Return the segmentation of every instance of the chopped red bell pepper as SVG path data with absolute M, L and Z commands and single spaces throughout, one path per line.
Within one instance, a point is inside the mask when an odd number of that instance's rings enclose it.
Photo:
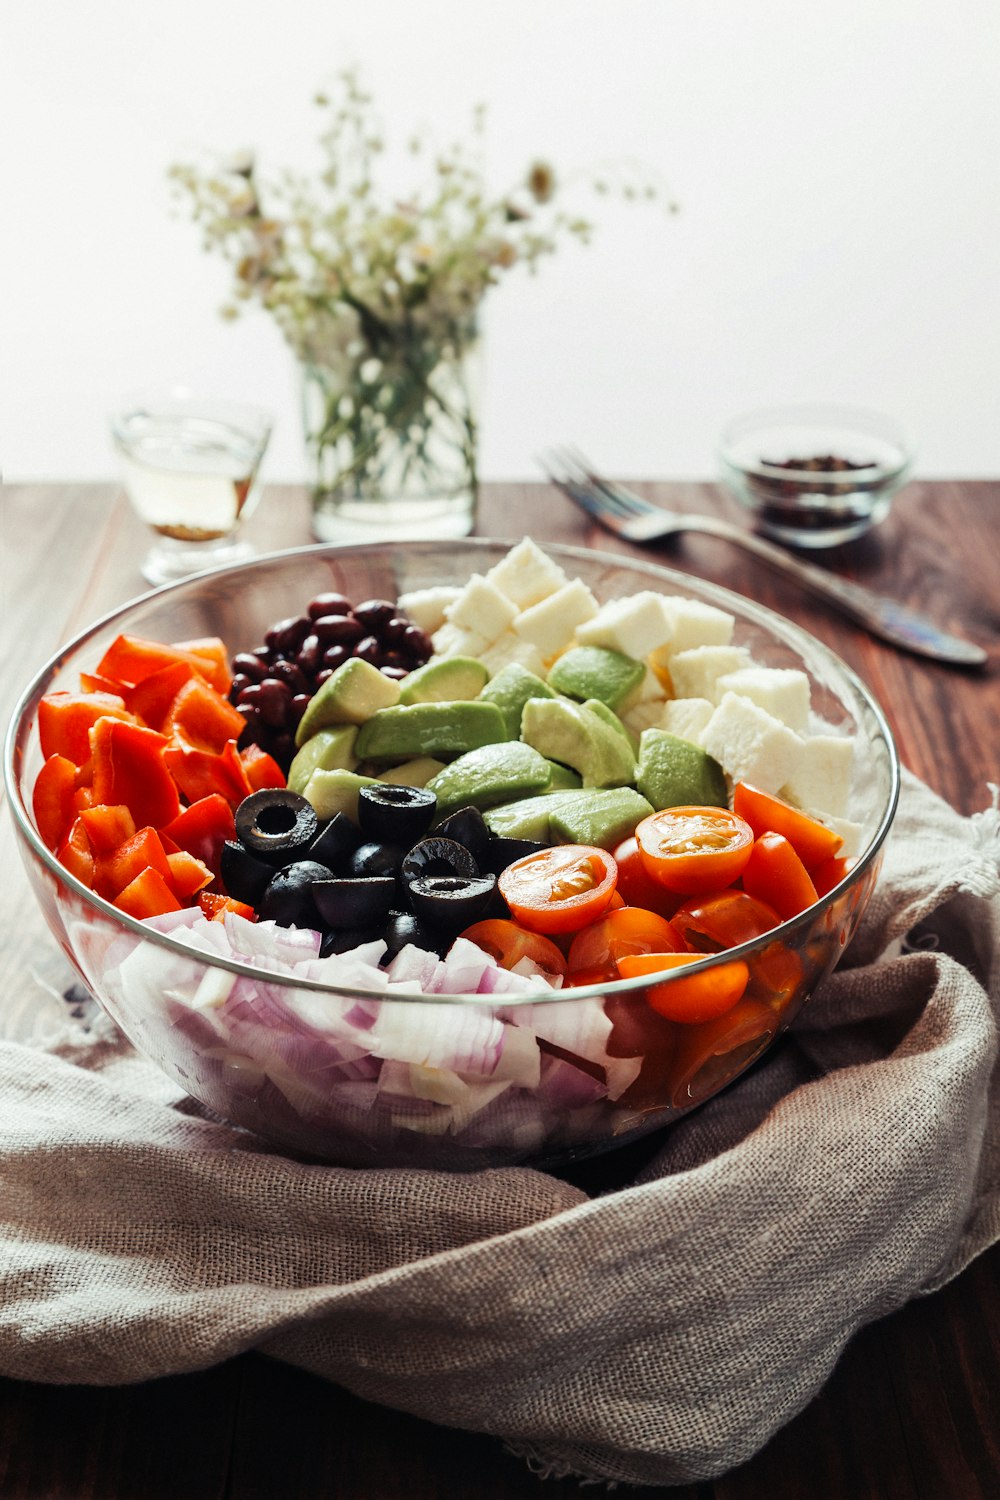
M 177 650 L 188 653 L 202 660 L 206 668 L 202 674 L 216 690 L 223 694 L 228 694 L 232 680 L 228 654 L 224 641 L 218 637 L 204 637 L 174 643 Z
M 82 765 L 90 754 L 89 731 L 100 717 L 109 717 L 128 722 L 134 722 L 122 698 L 109 693 L 83 693 L 55 692 L 44 696 L 40 701 L 38 715 L 39 738 L 43 755 L 47 760 L 53 753 L 65 756 L 78 766 Z
M 57 859 L 68 871 L 88 887 L 93 888 L 95 869 L 95 860 L 89 844 L 89 838 L 80 817 L 77 817 L 72 825 L 69 833 L 56 852 Z
M 154 672 L 135 685 L 124 689 L 123 695 L 127 708 L 150 728 L 160 731 L 164 720 L 177 694 L 184 685 L 195 677 L 195 670 L 188 661 L 174 661 Z
M 256 921 L 256 913 L 252 907 L 233 898 L 206 891 L 202 891 L 199 895 L 198 901 L 203 912 L 211 921 L 221 921 L 225 912 L 230 911 L 251 921 Z
M 214 877 L 213 871 L 187 851 L 181 850 L 166 856 L 169 869 L 169 884 L 175 895 L 184 903 L 213 881 Z
M 169 883 L 170 877 L 170 866 L 156 830 L 150 827 L 143 827 L 105 856 L 98 858 L 94 885 L 100 894 L 112 900 L 146 869 L 153 869 Z
M 42 840 L 50 850 L 55 850 L 66 836 L 74 820 L 74 797 L 76 790 L 76 768 L 71 759 L 54 753 L 45 762 L 35 782 L 32 793 L 32 808 L 36 826 Z
M 100 857 L 111 853 L 136 833 L 135 821 L 127 806 L 98 804 L 82 811 L 80 815 L 87 831 L 94 854 Z
M 114 900 L 113 904 L 133 917 L 141 919 L 181 909 L 181 904 L 173 894 L 160 872 L 152 868 L 143 869 Z
M 181 792 L 191 803 L 214 794 L 222 795 L 232 808 L 236 807 L 252 790 L 236 748 L 236 742 L 230 739 L 221 754 L 212 754 L 204 751 L 171 746 L 164 751 L 164 762 Z
M 181 748 L 193 748 L 217 754 L 221 754 L 228 740 L 238 740 L 246 724 L 244 716 L 220 694 L 199 677 L 194 676 L 180 687 L 163 720 L 162 732 Z
M 226 840 L 234 840 L 236 836 L 233 812 L 227 799 L 219 793 L 213 793 L 193 802 L 179 813 L 177 818 L 160 830 L 162 840 L 171 839 L 181 849 L 186 851 L 211 869 L 215 875 L 219 875 L 222 847 Z
M 93 790 L 95 803 L 123 804 L 129 808 L 138 828 L 148 827 L 158 828 L 171 822 L 181 810 L 178 791 L 165 760 L 166 740 L 156 732 L 138 725 L 108 718 L 98 719 L 92 731 L 91 744 L 94 763 Z
M 80 691 L 87 693 L 103 692 L 117 696 L 124 697 L 124 687 L 121 683 L 94 673 L 81 673 L 79 679 Z
M 286 785 L 286 778 L 279 764 L 273 757 L 253 743 L 244 748 L 239 755 L 248 781 L 253 791 L 269 788 L 285 789 Z
M 218 653 L 209 650 L 209 642 L 199 642 L 200 652 L 195 652 L 183 646 L 171 646 L 123 634 L 116 637 L 106 651 L 97 667 L 98 674 L 121 682 L 127 686 L 133 686 L 162 668 L 178 661 L 185 661 L 220 693 L 228 692 L 231 680 L 227 664 L 222 671 Z

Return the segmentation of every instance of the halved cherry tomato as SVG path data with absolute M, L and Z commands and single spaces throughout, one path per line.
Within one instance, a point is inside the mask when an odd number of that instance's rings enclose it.
M 567 967 L 573 983 L 579 985 L 618 978 L 617 961 L 624 955 L 681 950 L 683 946 L 678 935 L 667 920 L 648 910 L 627 906 L 607 912 L 603 918 L 589 925 L 576 934 L 569 951 Z
M 693 898 L 681 904 L 671 922 L 682 939 L 693 950 L 704 953 L 717 952 L 751 940 L 780 925 L 782 918 L 772 907 L 743 891 L 728 890 Z
M 686 1024 L 696 1024 L 714 1019 L 732 1009 L 742 997 L 749 979 L 749 971 L 746 964 L 738 960 L 720 962 L 702 972 L 686 977 L 678 977 L 667 983 L 651 986 L 646 993 L 646 998 L 651 1007 L 667 1019 Z M 647 953 L 621 956 L 617 964 L 623 979 L 680 968 L 698 961 L 701 955 L 686 953 Z
M 765 793 L 747 783 L 739 783 L 734 787 L 733 810 L 750 825 L 756 838 L 767 832 L 781 833 L 792 844 L 806 868 L 811 870 L 814 866 L 836 855 L 842 844 L 842 837 L 815 819 L 808 816 L 779 798 Z
M 750 992 L 772 998 L 783 1005 L 792 999 L 804 977 L 804 965 L 799 953 L 776 939 L 748 960 L 751 977 Z
M 253 907 L 230 897 L 202 890 L 199 894 L 198 903 L 203 913 L 212 921 L 221 921 L 226 911 L 230 911 L 250 921 L 256 921 L 256 913 Z
M 522 958 L 527 958 L 550 974 L 561 976 L 566 972 L 566 960 L 558 947 L 539 933 L 525 929 L 514 922 L 503 919 L 489 919 L 474 924 L 461 933 L 461 937 L 473 943 L 492 956 L 501 967 L 512 970 Z
M 697 1028 L 685 1028 L 679 1035 L 677 1051 L 670 1067 L 671 1080 L 669 1094 L 674 1107 L 683 1108 L 703 1102 L 741 1072 L 764 1051 L 778 1030 L 778 1015 L 771 1004 L 746 995 L 729 1012 Z
M 618 869 L 617 890 L 627 905 L 654 912 L 669 919 L 681 899 L 677 894 L 670 892 L 649 874 L 643 859 L 636 839 L 633 835 L 618 845 L 613 852 Z
M 611 854 L 597 846 L 565 845 L 538 851 L 512 863 L 498 877 L 498 887 L 516 920 L 532 931 L 551 933 L 573 932 L 602 916 L 607 909 L 615 890 L 617 868 Z
M 716 890 L 730 884 L 739 877 L 749 858 L 753 843 L 753 831 L 742 818 L 724 808 L 683 806 L 660 810 L 640 822 L 635 831 L 636 840 L 648 873 L 668 890 L 687 895 Z
M 790 919 L 814 904 L 818 898 L 816 889 L 802 861 L 793 846 L 784 835 L 772 831 L 757 836 L 748 862 L 743 872 L 742 883 L 745 891 L 772 906 L 785 919 Z

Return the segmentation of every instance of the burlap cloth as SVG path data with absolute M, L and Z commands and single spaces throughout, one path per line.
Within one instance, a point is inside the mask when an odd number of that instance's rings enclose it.
M 1000 1001 L 1000 833 L 996 808 L 965 820 L 908 776 L 880 887 L 843 966 L 813 997 L 790 1036 L 738 1084 L 664 1134 L 638 1177 L 598 1197 L 526 1167 L 459 1176 L 407 1170 L 357 1171 L 298 1164 L 199 1114 L 123 1043 L 81 1030 L 52 1050 L 0 1041 L 0 1374 L 39 1381 L 115 1384 L 197 1369 L 252 1348 L 291 1361 L 370 1398 L 442 1424 L 494 1434 L 548 1472 L 647 1484 L 685 1483 L 719 1473 L 747 1459 L 818 1391 L 854 1331 L 951 1278 L 1000 1234 L 1000 1090 L 996 1076 L 996 1010 Z

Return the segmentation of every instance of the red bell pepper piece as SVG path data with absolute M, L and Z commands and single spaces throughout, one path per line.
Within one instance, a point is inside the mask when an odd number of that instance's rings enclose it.
M 47 759 L 54 754 L 65 756 L 78 766 L 82 765 L 90 754 L 89 731 L 99 718 L 106 716 L 132 723 L 132 717 L 121 698 L 112 694 L 55 692 L 44 696 L 40 701 L 38 713 L 38 729 L 43 756 Z
M 199 905 L 206 916 L 213 921 L 221 921 L 226 911 L 231 911 L 251 921 L 256 921 L 256 913 L 252 907 L 233 898 L 202 890 L 198 897 Z
M 184 685 L 195 677 L 195 671 L 188 661 L 173 661 L 142 679 L 138 684 L 123 689 L 123 696 L 128 709 L 149 727 L 161 731 L 164 720 L 177 694 Z
M 103 692 L 117 696 L 124 697 L 124 691 L 123 684 L 95 673 L 81 673 L 79 679 L 80 691 L 87 693 Z
M 237 740 L 245 727 L 245 718 L 240 712 L 201 678 L 193 677 L 180 687 L 163 720 L 162 732 L 183 748 L 194 748 L 217 754 L 222 753 L 228 740 Z
M 178 792 L 165 760 L 166 740 L 154 731 L 135 724 L 105 718 L 98 721 L 92 732 L 91 743 L 94 762 L 93 789 L 95 803 L 128 806 L 138 828 L 149 827 L 158 828 L 171 822 L 181 810 Z
M 200 654 L 184 647 L 167 645 L 127 635 L 119 635 L 109 646 L 97 667 L 98 674 L 121 682 L 127 686 L 133 686 L 159 670 L 178 661 L 185 661 L 219 692 L 227 693 L 231 682 L 227 665 L 224 672 L 220 670 L 218 654 L 207 654 L 207 642 Z
M 200 750 L 171 746 L 164 751 L 164 761 L 181 792 L 189 801 L 193 802 L 214 794 L 221 795 L 233 809 L 250 794 L 251 788 L 237 751 L 235 741 L 230 740 L 220 754 L 213 754 Z
M 256 745 L 249 745 L 240 752 L 240 758 L 248 781 L 253 791 L 269 788 L 285 789 L 286 785 L 286 778 L 280 766 L 273 757 Z
M 67 837 L 57 849 L 57 859 L 68 871 L 88 887 L 93 888 L 95 869 L 95 860 L 90 848 L 88 835 L 80 817 L 76 817 Z
M 216 690 L 224 695 L 228 694 L 232 682 L 228 653 L 224 642 L 218 637 L 204 637 L 174 643 L 176 650 L 189 653 L 202 661 L 205 669 L 202 674 Z
M 135 821 L 127 806 L 121 805 L 109 806 L 100 804 L 81 811 L 80 815 L 89 836 L 91 847 L 95 855 L 100 857 L 111 853 L 136 833 Z
M 50 850 L 56 850 L 66 836 L 74 820 L 74 797 L 76 790 L 76 768 L 71 760 L 54 753 L 45 762 L 35 781 L 32 793 L 32 806 L 35 823 L 42 840 Z
M 177 818 L 160 831 L 162 840 L 171 839 L 181 849 L 186 851 L 211 869 L 215 875 L 219 876 L 222 847 L 226 840 L 235 840 L 236 834 L 233 812 L 227 799 L 219 793 L 214 793 L 195 801 L 181 811 Z
M 182 903 L 187 903 L 197 893 L 214 880 L 214 872 L 187 851 L 181 850 L 166 856 L 169 869 L 169 884 L 174 893 Z
M 143 827 L 107 855 L 98 858 L 94 884 L 99 893 L 110 899 L 115 897 L 146 869 L 153 869 L 169 883 L 170 866 L 156 830 L 150 827 Z
M 114 905 L 134 917 L 141 919 L 181 909 L 181 904 L 173 894 L 163 876 L 154 868 L 145 868 L 114 900 Z

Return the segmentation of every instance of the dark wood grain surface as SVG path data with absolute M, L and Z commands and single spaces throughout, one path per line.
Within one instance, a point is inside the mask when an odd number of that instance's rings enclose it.
M 364 1402 L 337 1387 L 258 1355 L 247 1355 L 207 1371 L 126 1388 L 53 1387 L 0 1380 L 0 1496 L 7 1500 L 326 1500 L 534 1500 L 580 1493 L 574 1481 L 539 1480 L 491 1438 L 444 1429 Z M 643 1493 L 695 1500 L 990 1500 L 1000 1494 L 1000 1247 L 988 1252 L 945 1289 L 864 1330 L 851 1342 L 822 1393 L 748 1464 L 712 1482 Z M 1000 575 L 995 540 L 1000 514 L 1000 482 L 933 482 L 908 485 L 883 528 L 863 540 L 819 557 L 825 566 L 925 610 L 991 650 L 989 666 L 973 673 L 939 666 L 885 647 L 720 541 L 694 535 L 658 549 L 658 561 L 724 584 L 798 620 L 837 651 L 870 687 L 888 714 L 905 764 L 966 815 L 988 804 L 987 783 L 1000 781 Z M 62 640 L 144 588 L 138 565 L 148 539 L 114 485 L 9 486 L 0 499 L 0 580 L 0 722 L 6 724 L 20 688 Z M 592 526 L 547 485 L 487 485 L 477 528 L 480 534 L 634 551 Z M 31 983 L 41 954 L 52 947 L 22 876 L 7 815 L 0 822 L 5 975 L 10 983 Z M 248 534 L 261 551 L 308 541 L 308 506 L 301 490 L 274 487 L 248 525 Z M 675 508 L 734 514 L 733 506 L 713 485 L 646 483 L 635 487 Z

